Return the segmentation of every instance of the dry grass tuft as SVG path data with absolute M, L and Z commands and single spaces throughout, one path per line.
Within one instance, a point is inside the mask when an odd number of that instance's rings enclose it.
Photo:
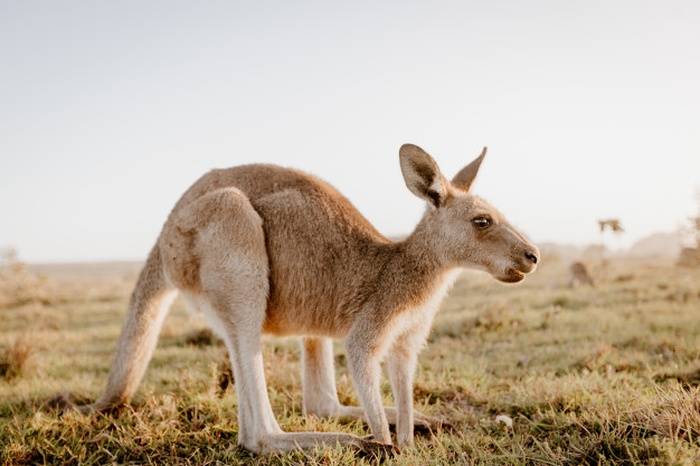
M 700 369 L 696 369 L 688 372 L 672 373 L 666 373 L 660 374 L 654 377 L 654 380 L 658 382 L 664 382 L 669 380 L 673 380 L 678 382 L 689 388 L 694 387 L 700 386 Z
M 10 380 L 20 376 L 26 368 L 29 359 L 33 351 L 31 346 L 25 339 L 19 338 L 11 345 L 0 352 L 0 378 Z
M 187 345 L 191 345 L 200 347 L 217 345 L 222 343 L 213 333 L 210 329 L 204 328 L 193 332 L 187 335 L 183 342 Z
M 224 356 L 221 361 L 217 366 L 217 378 L 216 376 L 217 393 L 219 397 L 223 397 L 228 387 L 233 385 L 235 381 L 234 377 L 228 356 Z

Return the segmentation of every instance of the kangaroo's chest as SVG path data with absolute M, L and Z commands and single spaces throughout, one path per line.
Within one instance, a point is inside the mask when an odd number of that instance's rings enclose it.
M 431 292 L 421 301 L 396 314 L 390 321 L 391 333 L 394 337 L 412 331 L 428 332 L 436 314 L 440 308 L 442 303 L 448 292 L 459 276 L 461 272 L 458 268 L 444 274 Z

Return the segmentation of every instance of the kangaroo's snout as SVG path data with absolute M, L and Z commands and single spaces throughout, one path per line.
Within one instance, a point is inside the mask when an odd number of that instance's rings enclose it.
M 524 255 L 526 259 L 534 265 L 536 265 L 539 261 L 539 257 L 538 253 L 529 250 L 527 251 L 526 251 Z

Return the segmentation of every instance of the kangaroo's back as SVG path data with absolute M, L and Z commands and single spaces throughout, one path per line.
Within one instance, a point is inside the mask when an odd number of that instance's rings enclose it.
M 246 195 L 263 222 L 270 274 L 270 294 L 265 329 L 273 333 L 317 332 L 324 333 L 343 333 L 347 328 L 352 314 L 369 291 L 368 287 L 380 272 L 381 264 L 388 260 L 392 246 L 347 199 L 328 183 L 303 172 L 271 165 L 256 164 L 213 170 L 201 177 L 182 197 L 174 209 L 172 215 L 202 196 L 219 189 L 236 188 Z

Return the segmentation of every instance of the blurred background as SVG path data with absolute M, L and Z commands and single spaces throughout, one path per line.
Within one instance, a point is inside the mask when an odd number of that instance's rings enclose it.
M 3 1 L 0 10 L 0 246 L 14 247 L 24 261 L 39 262 L 142 259 L 154 241 L 166 216 L 181 193 L 208 169 L 255 162 L 270 162 L 300 168 L 328 180 L 351 199 L 385 235 L 409 233 L 424 208 L 404 187 L 398 164 L 398 148 L 404 141 L 419 144 L 434 156 L 449 177 L 487 146 L 491 149 L 476 189 L 537 242 L 579 246 L 603 242 L 610 249 L 625 249 L 657 232 L 672 233 L 661 240 L 677 254 L 683 240 L 676 233 L 697 210 L 695 191 L 700 182 L 700 46 L 700 4 L 692 1 L 538 2 L 349 2 L 208 2 L 206 9 L 193 2 L 77 2 Z M 619 218 L 626 232 L 601 236 L 597 220 Z

